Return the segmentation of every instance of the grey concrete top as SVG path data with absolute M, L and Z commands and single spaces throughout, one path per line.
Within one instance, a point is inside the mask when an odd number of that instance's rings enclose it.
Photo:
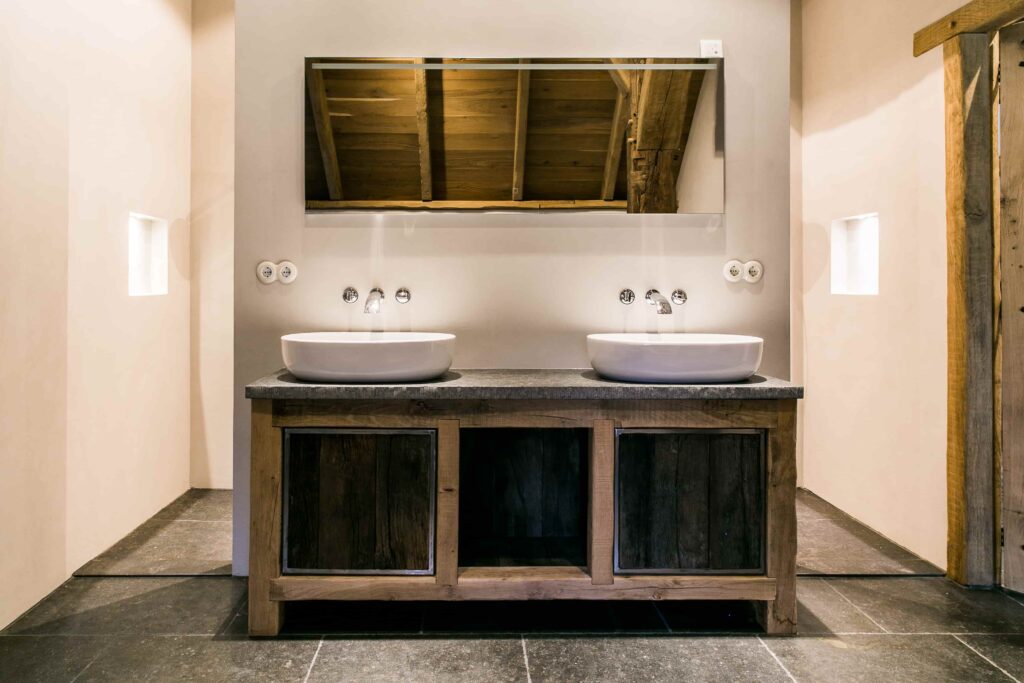
M 803 398 L 803 387 L 779 379 L 756 375 L 743 382 L 727 384 L 695 384 L 683 385 L 630 383 L 601 379 L 592 369 L 523 370 L 489 369 L 456 369 L 433 381 L 405 384 L 325 384 L 305 382 L 296 378 L 286 370 L 277 371 L 246 386 L 245 397 L 251 399 L 383 400 L 592 400 L 596 399 L 617 400 L 785 399 Z

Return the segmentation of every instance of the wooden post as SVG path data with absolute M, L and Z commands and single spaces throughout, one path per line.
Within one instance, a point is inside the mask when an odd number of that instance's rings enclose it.
M 625 133 L 629 118 L 629 112 L 630 108 L 628 90 L 620 90 L 617 96 L 606 155 L 602 185 L 601 200 L 613 200 L 625 139 Z
M 1003 354 L 1001 377 L 1001 443 L 1001 468 L 1002 474 L 1001 519 L 1004 536 L 1002 552 L 1002 585 L 1010 590 L 1024 592 L 1024 23 L 1002 29 L 999 34 L 1000 86 L 1000 134 L 1001 146 L 999 164 L 1000 199 L 1000 287 L 1002 299 L 1000 314 L 1002 346 L 1007 351 Z
M 524 195 L 526 145 L 528 126 L 528 114 L 530 90 L 530 71 L 524 69 L 517 72 L 517 91 L 514 136 L 514 155 L 512 193 L 512 199 L 516 201 L 522 200 Z M 521 64 L 529 64 L 529 59 L 520 59 Z
M 417 134 L 419 146 L 419 159 L 421 198 L 424 202 L 432 200 L 432 164 L 430 138 L 428 88 L 426 69 L 414 68 Z M 413 63 L 420 64 L 426 64 L 426 58 L 416 58 Z
M 437 584 L 449 586 L 457 585 L 458 580 L 458 529 L 459 507 L 459 437 L 460 421 L 451 419 L 438 420 L 438 452 L 436 554 L 435 571 Z
M 615 425 L 614 420 L 604 419 L 594 420 L 591 436 L 591 444 L 589 476 L 590 490 L 588 533 L 588 561 L 593 585 L 609 585 L 613 583 L 614 505 L 614 477 Z
M 307 61 L 306 68 L 306 83 L 309 97 L 327 183 L 329 198 L 336 201 L 343 198 L 339 164 L 330 117 L 329 107 L 322 72 L 313 68 L 313 61 Z
M 797 537 L 796 532 L 795 494 L 796 482 L 796 400 L 778 400 L 778 425 L 768 431 L 767 468 L 767 521 L 766 576 L 776 579 L 776 594 L 774 600 L 766 602 L 760 610 L 761 623 L 767 634 L 786 635 L 795 633 L 797 621 L 796 586 L 795 582 Z
M 249 605 L 249 634 L 253 636 L 276 636 L 281 628 L 282 603 L 270 600 L 270 581 L 281 576 L 282 467 L 282 432 L 272 424 L 272 400 L 261 399 L 251 401 L 251 423 L 250 560 L 248 585 Z
M 959 583 L 984 587 L 994 583 L 993 379 L 993 285 L 992 154 L 989 38 L 984 34 L 962 34 L 944 44 L 947 181 L 948 317 L 948 398 L 947 445 L 949 517 L 948 575 Z

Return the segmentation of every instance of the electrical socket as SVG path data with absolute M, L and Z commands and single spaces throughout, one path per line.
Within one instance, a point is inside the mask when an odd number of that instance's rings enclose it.
M 700 40 L 700 58 L 724 58 L 723 44 L 721 40 Z

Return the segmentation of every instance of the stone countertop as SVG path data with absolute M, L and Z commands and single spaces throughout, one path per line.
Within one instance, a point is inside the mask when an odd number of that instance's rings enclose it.
M 591 369 L 513 370 L 499 369 L 454 369 L 435 380 L 419 383 L 389 384 L 327 384 L 306 382 L 296 378 L 286 370 L 277 371 L 246 386 L 245 395 L 248 399 L 381 400 L 693 400 L 797 399 L 803 397 L 803 387 L 775 378 L 756 375 L 743 382 L 724 384 L 661 384 L 629 383 L 602 379 Z

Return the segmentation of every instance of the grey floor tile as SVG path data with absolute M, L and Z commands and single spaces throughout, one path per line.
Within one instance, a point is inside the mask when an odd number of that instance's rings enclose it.
M 73 578 L 12 624 L 3 633 L 32 634 L 99 635 L 104 634 L 215 634 L 228 625 L 244 596 L 246 584 L 244 580 L 225 577 L 202 577 L 198 578 Z
M 496 683 L 528 680 L 521 639 L 517 636 L 509 638 L 479 639 L 375 639 L 324 640 L 308 679 L 311 683 L 323 681 L 358 681 L 362 683 L 388 682 L 415 683 L 443 682 L 452 683 L 464 681 Z
M 1008 681 L 1004 675 L 951 636 L 897 635 L 847 635 L 831 637 L 782 638 L 763 639 L 797 681 L 804 682 L 850 683 L 859 682 L 914 683 L 948 681 Z
M 232 523 L 219 521 L 175 521 L 155 518 L 146 522 L 108 550 L 75 572 L 75 576 L 129 576 L 152 575 L 156 576 L 231 575 Z
M 690 638 L 558 638 L 526 637 L 526 644 L 532 683 L 555 681 L 562 683 L 600 681 L 641 681 L 653 683 L 663 681 L 789 681 L 788 676 L 757 638 L 694 637 Z
M 108 639 L 74 636 L 0 636 L 0 681 L 24 683 L 53 683 L 73 680 L 112 642 Z
M 801 635 L 810 634 L 854 633 L 879 633 L 883 630 L 868 618 L 865 614 L 830 586 L 831 579 L 811 578 L 799 578 L 797 582 L 798 612 L 798 631 Z
M 227 681 L 236 682 L 259 681 L 300 682 L 304 680 L 320 640 L 225 640 L 199 636 L 151 636 L 151 637 L 118 639 L 115 646 L 107 649 L 88 667 L 79 679 L 79 683 L 98 682 L 145 681 L 149 682 L 208 681 Z
M 797 496 L 798 538 L 798 573 L 808 575 L 944 575 L 940 569 L 882 536 L 830 504 L 804 489 L 799 489 Z
M 1019 680 L 1024 680 L 1024 635 L 965 635 L 958 637 L 965 643 L 976 650 L 1010 675 Z
M 191 489 L 156 514 L 152 519 L 179 520 L 218 521 L 232 521 L 232 491 L 228 489 Z
M 831 584 L 887 631 L 898 633 L 1024 633 L 1024 607 L 998 592 L 966 590 L 945 579 L 937 578 L 868 578 L 864 579 L 834 579 Z

